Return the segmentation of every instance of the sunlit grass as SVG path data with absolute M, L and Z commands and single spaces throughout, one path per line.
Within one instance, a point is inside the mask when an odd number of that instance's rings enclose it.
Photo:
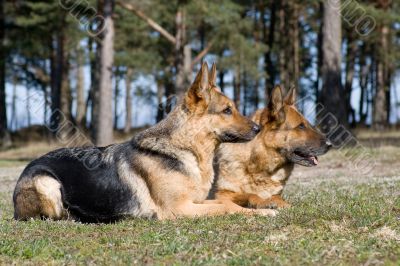
M 378 161 L 378 166 L 371 175 L 364 177 L 344 166 L 336 166 L 341 160 L 340 154 L 333 152 L 321 158 L 321 165 L 315 168 L 299 168 L 287 186 L 284 196 L 294 207 L 281 211 L 276 218 L 260 217 L 246 217 L 239 215 L 192 219 L 180 219 L 172 221 L 127 220 L 112 224 L 86 224 L 64 221 L 39 221 L 17 222 L 12 219 L 13 212 L 11 198 L 13 187 L 9 180 L 15 181 L 21 168 L 8 168 L 13 165 L 3 165 L 6 174 L 0 177 L 0 185 L 5 184 L 0 191 L 0 264 L 17 264 L 28 262 L 35 264 L 172 264 L 227 264 L 231 265 L 276 264 L 297 265 L 301 264 L 336 265 L 382 264 L 395 265 L 400 264 L 400 189 L 399 166 L 387 159 L 399 154 L 400 148 L 384 148 L 373 151 Z

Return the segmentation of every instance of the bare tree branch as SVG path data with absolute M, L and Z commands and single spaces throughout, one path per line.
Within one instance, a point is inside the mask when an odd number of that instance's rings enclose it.
M 44 72 L 46 71 L 39 67 L 34 65 L 30 65 L 27 63 L 23 63 L 13 62 L 12 65 L 18 67 L 24 71 L 32 80 L 38 83 L 42 84 L 46 86 L 49 85 L 50 80 L 50 76 Z
M 129 3 L 126 3 L 122 1 L 117 1 L 117 4 L 124 8 L 125 9 L 132 12 L 142 19 L 146 22 L 147 22 L 149 26 L 159 33 L 168 40 L 172 43 L 175 44 L 177 39 L 161 26 L 141 11 L 135 6 Z
M 198 63 L 209 51 L 212 47 L 214 43 L 212 40 L 211 42 L 209 42 L 205 48 L 192 60 L 192 64 L 191 65 L 192 67 Z

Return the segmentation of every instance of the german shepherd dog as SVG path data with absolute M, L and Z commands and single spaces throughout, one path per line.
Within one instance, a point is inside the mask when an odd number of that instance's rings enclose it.
M 161 122 L 137 135 L 129 142 L 102 147 L 74 148 L 64 148 L 49 153 L 31 162 L 25 169 L 18 180 L 13 196 L 15 219 L 24 220 L 34 217 L 50 218 L 55 220 L 64 219 L 78 220 L 84 222 L 111 222 L 128 217 L 141 217 L 163 219 L 172 219 L 176 217 L 190 217 L 243 212 L 249 214 L 274 215 L 274 210 L 250 210 L 231 203 L 206 199 L 214 177 L 212 162 L 216 148 L 223 142 L 243 142 L 252 140 L 260 130 L 259 126 L 247 118 L 239 114 L 232 101 L 218 91 L 215 86 L 216 68 L 214 64 L 210 73 L 206 62 L 201 68 L 194 81 L 182 100 L 170 114 Z
M 294 88 L 289 91 L 284 100 L 281 88 L 277 85 L 273 91 L 267 108 L 257 111 L 251 119 L 262 126 L 261 132 L 250 142 L 232 145 L 227 143 L 220 146 L 216 156 L 217 164 L 217 172 L 215 198 L 222 200 L 229 200 L 243 207 L 258 208 L 283 208 L 291 205 L 281 198 L 282 191 L 293 169 L 295 164 L 306 166 L 316 166 L 318 162 L 318 156 L 326 153 L 331 145 L 324 136 L 313 127 L 298 111 L 295 106 L 296 96 Z

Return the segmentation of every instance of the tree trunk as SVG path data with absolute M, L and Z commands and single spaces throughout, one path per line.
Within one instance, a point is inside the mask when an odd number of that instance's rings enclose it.
M 318 56 L 317 61 L 317 76 L 315 82 L 315 101 L 317 105 L 319 101 L 320 103 L 320 95 L 319 97 L 320 85 L 321 73 L 323 61 L 323 49 L 322 51 L 323 45 L 323 33 L 324 23 L 323 19 L 324 5 L 321 1 L 319 4 L 320 23 L 318 32 L 317 43 L 317 52 Z M 318 109 L 317 112 L 319 111 Z
M 380 49 L 377 51 L 378 55 L 376 60 L 377 62 L 376 66 L 377 66 L 376 76 L 377 86 L 376 94 L 374 98 L 373 121 L 373 128 L 379 130 L 384 129 L 387 125 L 387 119 L 388 115 L 387 110 L 387 106 L 388 104 L 386 96 L 386 92 L 389 88 L 386 87 L 385 76 L 385 70 L 386 64 L 384 56 L 379 52 L 382 51 L 387 52 L 388 45 L 387 40 L 389 28 L 385 25 L 382 25 L 380 29 L 380 41 L 379 45 Z
M 254 111 L 258 109 L 259 105 L 259 90 L 258 92 L 259 86 L 259 80 L 257 77 L 254 84 L 253 95 L 253 107 Z
M 115 72 L 115 79 L 114 98 L 114 127 L 113 125 L 114 130 L 117 130 L 118 128 L 119 115 L 118 114 L 118 102 L 120 95 L 120 91 L 119 84 L 121 76 L 120 69 L 119 71 L 119 66 L 117 66 Z
M 182 97 L 189 86 L 191 81 L 191 48 L 189 44 L 187 44 L 186 27 L 186 13 L 183 7 L 182 0 L 180 0 L 178 10 L 176 14 L 175 21 L 176 25 L 175 48 L 175 71 L 176 75 L 175 86 L 175 92 L 177 97 Z
M 367 96 L 367 107 L 366 114 L 367 116 L 371 114 L 373 120 L 373 104 L 374 104 L 373 100 L 375 93 L 376 95 L 377 87 L 377 66 L 376 53 L 371 52 L 371 64 L 369 76 L 370 82 L 370 84 Z M 374 51 L 376 46 L 374 43 L 371 48 L 371 51 Z
M 50 61 L 51 67 L 51 72 L 50 74 L 51 78 L 50 82 L 51 92 L 51 104 L 50 127 L 53 134 L 59 129 L 59 124 L 61 119 L 60 110 L 61 105 L 60 101 L 61 85 L 60 80 L 61 82 L 61 70 L 60 66 L 62 65 L 60 57 L 61 51 L 60 53 L 61 46 L 59 43 L 59 38 L 56 36 L 60 33 L 56 33 L 53 40 L 55 41 L 51 40 L 51 57 Z
M 380 130 L 387 127 L 389 118 L 390 102 L 390 86 L 390 80 L 388 81 L 389 76 L 388 73 L 388 61 L 389 39 L 389 27 L 386 18 L 382 18 L 381 24 L 379 27 L 379 38 L 378 42 L 379 48 L 376 52 L 376 85 L 377 83 L 376 93 L 374 98 L 373 119 L 372 125 L 374 129 Z M 388 0 L 379 0 L 378 3 L 378 8 L 379 8 L 386 12 L 391 6 L 392 1 Z
M 56 110 L 60 108 L 59 97 L 60 93 L 59 88 L 57 85 L 58 76 L 57 69 L 56 64 L 57 66 L 57 43 L 56 33 L 49 39 L 50 61 L 50 109 L 51 111 L 49 119 L 49 127 L 53 134 L 58 128 L 58 123 L 60 118 L 55 114 Z
M 224 81 L 225 73 L 223 70 L 220 70 L 218 76 L 219 74 L 219 88 L 220 88 L 222 93 L 224 93 L 225 85 Z
M 240 106 L 241 100 L 240 102 L 241 92 L 241 76 L 240 65 L 237 65 L 235 68 L 235 74 L 233 82 L 234 86 L 234 102 L 236 106 L 236 108 L 240 110 Z
M 62 57 L 61 61 L 62 63 L 61 82 L 61 86 L 60 93 L 61 97 L 60 101 L 61 105 L 61 110 L 68 121 L 72 121 L 72 97 L 69 79 L 69 68 L 70 70 L 68 51 L 66 48 L 66 44 L 67 42 L 66 38 L 64 34 L 62 34 L 62 39 L 60 40 L 62 47 L 61 49 L 63 54 L 61 55 Z M 67 128 L 65 128 L 66 131 L 70 130 Z
M 385 71 L 385 76 L 386 98 L 386 110 L 387 116 L 386 123 L 388 124 L 390 123 L 391 107 L 391 85 L 393 73 L 396 71 L 395 66 L 389 58 L 390 57 L 388 56 L 393 54 L 393 41 L 390 41 L 393 39 L 391 35 L 391 28 L 392 27 L 388 26 L 387 37 L 386 39 L 387 43 L 387 49 L 382 51 L 387 51 L 384 53 Z
M 329 113 L 335 116 L 337 122 L 345 126 L 347 125 L 346 121 L 344 100 L 341 78 L 341 43 L 342 39 L 341 32 L 341 18 L 337 8 L 329 2 L 324 2 L 324 11 L 323 46 L 323 61 L 322 78 L 323 84 L 321 94 L 321 102 L 324 107 L 324 113 L 319 112 L 319 117 L 321 124 L 321 129 L 325 134 L 332 133 L 332 130 L 338 125 L 333 121 L 327 121 L 327 119 L 320 120 Z
M 65 122 L 73 120 L 72 115 L 72 97 L 70 85 L 69 74 L 70 67 L 69 62 L 69 56 L 67 44 L 66 23 L 66 13 L 62 12 L 59 17 L 56 30 L 52 34 L 49 40 L 50 60 L 50 106 L 51 112 L 49 117 L 50 121 L 47 125 L 50 129 L 47 135 L 49 138 L 51 135 L 64 139 L 67 137 L 67 133 L 71 132 L 70 123 Z M 47 116 L 47 106 L 48 96 L 47 81 L 40 83 L 42 90 L 44 93 L 44 124 L 46 124 Z
M 187 41 L 185 6 L 187 2 L 186 0 L 178 0 L 178 7 L 175 18 L 175 36 L 174 36 L 140 10 L 132 3 L 125 3 L 125 1 L 117 1 L 117 3 L 125 9 L 130 11 L 143 20 L 154 30 L 167 40 L 174 45 L 174 65 L 175 69 L 174 73 L 175 79 L 175 84 L 171 87 L 169 83 L 166 87 L 166 92 L 167 100 L 170 104 L 172 101 L 172 97 L 182 97 L 191 83 L 191 77 L 192 65 L 202 60 L 202 59 L 212 47 L 213 43 L 212 41 L 208 43 L 206 47 L 192 60 L 191 55 L 191 47 Z M 167 102 L 166 109 L 167 113 L 171 106 Z
M 71 133 L 73 134 L 70 122 L 73 120 L 72 113 L 72 97 L 70 85 L 69 72 L 70 67 L 69 60 L 69 52 L 67 46 L 67 37 L 65 31 L 66 26 L 65 23 L 65 19 L 64 17 L 62 26 L 59 30 L 58 41 L 59 48 L 57 51 L 58 54 L 57 57 L 60 63 L 59 67 L 59 80 L 57 85 L 60 86 L 59 93 L 60 91 L 60 108 L 63 117 L 66 121 L 59 120 L 60 126 L 57 133 L 57 137 L 64 141 L 65 141 L 72 137 Z
M 300 75 L 300 45 L 299 24 L 299 7 L 297 3 L 293 3 L 293 12 L 291 17 L 292 19 L 291 28 L 292 26 L 292 31 L 291 31 L 293 35 L 291 39 L 291 42 L 293 46 L 292 50 L 293 52 L 292 57 L 293 55 L 293 79 L 291 82 L 296 88 L 299 93 L 300 91 L 299 85 Z M 286 88 L 287 90 L 290 88 Z
M 258 6 L 256 2 L 254 2 L 252 7 L 254 11 L 253 22 L 253 36 L 255 44 L 255 46 L 258 46 L 260 41 L 260 37 L 259 20 L 258 18 L 259 14 Z M 250 102 L 252 110 L 253 111 L 258 109 L 259 95 L 258 96 L 259 78 L 255 76 L 254 87 L 250 91 L 251 93 Z M 223 82 L 223 74 L 221 77 L 221 71 L 219 75 L 220 79 L 220 83 L 222 78 L 222 84 Z M 245 91 L 247 89 L 246 85 L 245 87 Z
M 199 37 L 198 37 L 200 41 L 200 51 L 204 50 L 205 46 L 205 42 L 206 40 L 205 35 L 206 33 L 205 24 L 204 20 L 202 20 L 198 29 L 198 33 Z M 200 64 L 204 63 L 203 62 L 203 57 L 200 61 Z
M 48 99 L 49 95 L 48 94 L 48 90 L 47 85 L 42 85 L 42 90 L 44 94 L 43 97 L 44 102 L 43 107 L 43 125 L 47 126 L 48 107 Z
M 162 120 L 164 116 L 164 107 L 163 102 L 164 88 L 162 83 L 162 79 L 161 77 L 157 77 L 157 104 L 158 108 L 157 109 L 156 122 L 158 122 Z
M 175 90 L 173 82 L 170 74 L 168 69 L 165 70 L 164 81 L 166 102 L 164 107 L 165 109 L 165 113 L 168 114 L 171 110 L 174 103 L 175 95 Z
M 11 146 L 11 140 L 8 129 L 7 122 L 7 115 L 6 96 L 5 85 L 6 81 L 5 79 L 6 63 L 5 38 L 5 17 L 4 19 L 5 14 L 4 9 L 5 1 L 1 1 L 0 6 L 0 148 L 5 148 Z
M 285 34 L 286 30 L 285 15 L 285 2 L 282 0 L 280 5 L 279 14 L 279 43 L 280 47 L 282 47 L 279 51 L 279 67 L 280 83 L 285 87 L 287 86 L 288 82 L 287 68 L 286 61 L 286 56 L 284 47 L 286 47 L 287 43 L 287 35 Z
M 17 78 L 15 75 L 13 78 L 13 90 L 12 99 L 11 118 L 10 128 L 12 131 L 12 129 L 16 130 L 18 128 L 17 117 L 16 105 L 17 99 Z M 45 116 L 45 120 L 47 116 Z M 46 107 L 46 105 L 44 106 Z M 46 108 L 44 109 L 46 110 Z M 45 122 L 47 121 L 43 121 Z
M 366 63 L 366 56 L 367 52 L 366 47 L 366 43 L 364 43 L 361 48 L 359 60 L 359 85 L 361 92 L 359 104 L 359 123 L 365 125 L 368 114 L 367 112 L 364 112 L 364 106 L 368 107 L 368 93 L 367 89 L 368 83 L 368 79 L 371 65 Z
M 129 133 L 132 127 L 132 77 L 133 73 L 132 69 L 128 67 L 127 72 L 125 76 L 126 97 L 125 107 L 126 111 L 125 122 L 124 133 Z
M 31 125 L 31 111 L 30 113 L 31 109 L 30 96 L 30 89 L 29 84 L 26 84 L 26 100 L 25 102 L 26 106 L 25 104 L 27 119 L 27 127 L 30 127 Z
M 267 22 L 265 18 L 264 11 L 265 6 L 261 5 L 262 10 L 261 11 L 263 22 L 263 35 L 264 43 L 267 45 L 268 49 L 264 56 L 266 77 L 265 83 L 265 97 L 267 100 L 274 86 L 275 80 L 275 69 L 274 65 L 272 61 L 272 52 L 274 41 L 275 32 L 276 18 L 276 12 L 277 2 L 276 0 L 272 0 L 270 8 L 271 12 L 268 33 L 267 32 Z
M 65 123 L 64 119 L 71 119 L 71 114 L 70 110 L 71 102 L 71 96 L 68 81 L 68 59 L 66 45 L 65 27 L 66 19 L 66 15 L 64 12 L 60 18 L 60 23 L 57 31 L 50 42 L 51 52 L 50 58 L 51 70 L 50 78 L 51 96 L 51 104 L 50 127 L 53 134 L 55 134 L 61 129 L 65 130 L 61 123 Z
M 112 93 L 112 69 L 113 65 L 114 49 L 113 45 L 114 41 L 114 24 L 112 16 L 114 7 L 114 0 L 99 0 L 100 6 L 99 10 L 101 10 L 105 21 L 104 31 L 101 33 L 100 40 L 98 47 L 99 85 L 98 92 L 94 100 L 96 101 L 97 111 L 94 115 L 93 120 L 93 133 L 94 141 L 97 146 L 105 146 L 111 144 L 113 141 Z
M 385 76 L 385 84 L 387 89 L 386 92 L 386 98 L 387 106 L 386 104 L 387 114 L 387 119 L 386 121 L 388 125 L 390 123 L 391 107 L 391 84 L 392 76 L 395 71 L 394 67 L 392 66 L 387 66 L 387 69 L 386 67 L 387 72 Z
M 346 112 L 346 118 L 348 119 L 349 116 L 351 116 L 351 126 L 354 127 L 356 123 L 355 118 L 355 110 L 352 108 L 351 103 L 351 96 L 354 76 L 355 58 L 356 60 L 357 45 L 356 41 L 354 38 L 352 31 L 349 31 L 348 34 L 347 48 L 346 57 L 346 63 L 345 82 L 345 86 Z
M 247 115 L 247 111 L 248 97 L 249 99 L 248 94 L 247 77 L 247 75 L 246 70 L 245 72 L 244 70 L 242 81 L 243 92 L 243 96 L 242 113 L 242 114 L 246 116 Z
M 90 66 L 90 85 L 85 108 L 85 122 L 86 124 L 89 120 L 89 114 L 90 114 L 90 122 L 89 127 L 93 132 L 93 120 L 95 116 L 94 114 L 97 113 L 97 107 L 95 102 L 94 99 L 97 94 L 96 92 L 98 87 L 98 72 L 96 61 L 97 63 L 97 54 L 95 51 L 94 46 L 94 42 L 92 37 L 88 37 L 88 47 Z M 89 109 L 90 109 L 90 113 L 89 113 Z M 93 27 L 92 24 L 91 27 Z
M 79 126 L 83 128 L 84 128 L 86 123 L 85 120 L 85 101 L 84 90 L 85 86 L 84 81 L 84 70 L 83 66 L 84 64 L 83 57 L 83 53 L 80 48 L 77 48 L 77 53 L 76 51 L 77 59 L 76 57 L 77 69 L 76 67 L 77 75 L 77 79 L 76 92 L 77 102 L 76 121 Z

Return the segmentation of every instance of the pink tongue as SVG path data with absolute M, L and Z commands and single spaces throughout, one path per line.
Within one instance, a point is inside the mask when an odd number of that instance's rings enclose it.
M 318 166 L 318 161 L 317 157 L 313 156 L 310 157 L 310 158 L 316 166 L 317 164 Z

